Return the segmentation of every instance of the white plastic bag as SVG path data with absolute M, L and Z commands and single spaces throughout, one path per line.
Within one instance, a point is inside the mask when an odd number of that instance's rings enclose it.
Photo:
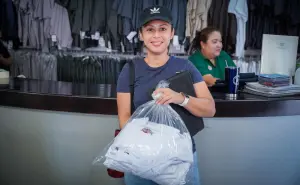
M 122 130 L 99 156 L 93 162 L 94 165 L 103 164 L 108 168 L 138 176 L 142 178 L 151 180 L 161 185 L 182 185 L 192 181 L 190 173 L 192 173 L 193 156 L 192 143 L 191 137 L 185 125 L 179 115 L 168 105 L 157 105 L 154 99 L 140 106 L 133 114 Z M 167 87 L 168 83 L 163 81 L 158 84 L 157 88 Z M 159 97 L 158 96 L 153 98 L 155 99 Z

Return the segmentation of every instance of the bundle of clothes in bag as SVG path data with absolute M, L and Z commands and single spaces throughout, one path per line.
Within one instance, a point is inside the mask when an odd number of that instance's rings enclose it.
M 108 168 L 116 170 L 121 172 L 133 174 L 142 178 L 151 180 L 160 185 L 183 185 L 191 181 L 192 166 L 194 161 L 193 158 L 192 141 L 190 133 L 179 115 L 174 111 L 170 105 L 158 105 L 154 100 L 160 97 L 154 97 L 155 99 L 146 103 L 138 108 L 133 114 L 122 130 L 99 156 L 94 160 L 94 164 L 103 164 Z

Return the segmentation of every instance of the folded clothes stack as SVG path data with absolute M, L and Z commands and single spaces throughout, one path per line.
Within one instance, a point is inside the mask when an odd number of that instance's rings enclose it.
M 258 78 L 259 84 L 271 87 L 276 87 L 289 86 L 290 84 L 290 77 L 286 75 L 276 74 L 260 74 Z
M 8 85 L 9 83 L 9 72 L 5 70 L 1 69 L 0 70 L 0 86 L 4 85 Z
M 191 139 L 189 135 L 182 133 L 176 128 L 162 124 L 149 122 L 147 118 L 142 118 L 140 119 L 135 119 L 131 122 L 126 124 L 125 128 L 118 136 L 114 142 L 110 147 L 106 154 L 106 159 L 104 165 L 111 169 L 130 173 L 146 179 L 150 179 L 159 184 L 166 185 L 184 185 L 188 173 L 193 162 L 193 152 L 188 152 L 191 147 Z

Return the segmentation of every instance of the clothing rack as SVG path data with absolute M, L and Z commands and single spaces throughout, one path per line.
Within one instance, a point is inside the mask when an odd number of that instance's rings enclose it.
M 98 57 L 104 56 L 118 58 L 118 57 L 127 58 L 135 58 L 139 56 L 140 55 L 133 55 L 131 52 L 127 53 L 125 52 L 123 53 L 115 51 L 111 52 L 97 51 L 93 51 L 79 50 L 75 50 L 69 49 L 71 50 L 64 50 L 66 51 L 60 50 L 52 51 L 51 53 L 55 55 L 69 55 L 86 56 L 96 56 L 94 57 L 100 56 Z
M 117 79 L 120 72 L 124 65 L 129 61 L 145 57 L 145 53 L 136 55 L 129 53 L 123 53 L 115 51 L 110 52 L 98 51 L 90 51 L 74 49 L 62 50 L 50 50 L 50 52 L 42 52 L 41 50 L 34 48 L 24 48 L 17 50 L 10 50 L 14 59 L 14 63 L 11 67 L 11 76 L 15 77 L 19 75 L 23 75 L 28 78 L 36 79 L 73 82 L 86 83 L 92 83 L 115 84 L 117 83 Z M 183 54 L 170 54 L 179 58 L 188 59 L 188 56 Z
M 41 51 L 34 48 L 25 48 L 21 50 L 9 50 L 10 53 L 13 59 L 13 62 L 10 68 L 10 76 L 15 77 L 19 75 L 23 75 L 27 78 L 45 80 L 51 80 L 56 81 L 57 79 L 57 60 L 56 56 L 50 53 L 41 52 Z

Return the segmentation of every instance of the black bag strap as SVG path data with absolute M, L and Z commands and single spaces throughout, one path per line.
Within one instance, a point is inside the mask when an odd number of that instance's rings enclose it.
M 135 76 L 135 69 L 134 62 L 132 61 L 130 61 L 128 62 L 129 66 L 129 83 L 130 87 L 131 101 L 131 113 L 132 115 L 135 109 L 134 106 L 134 92 Z

